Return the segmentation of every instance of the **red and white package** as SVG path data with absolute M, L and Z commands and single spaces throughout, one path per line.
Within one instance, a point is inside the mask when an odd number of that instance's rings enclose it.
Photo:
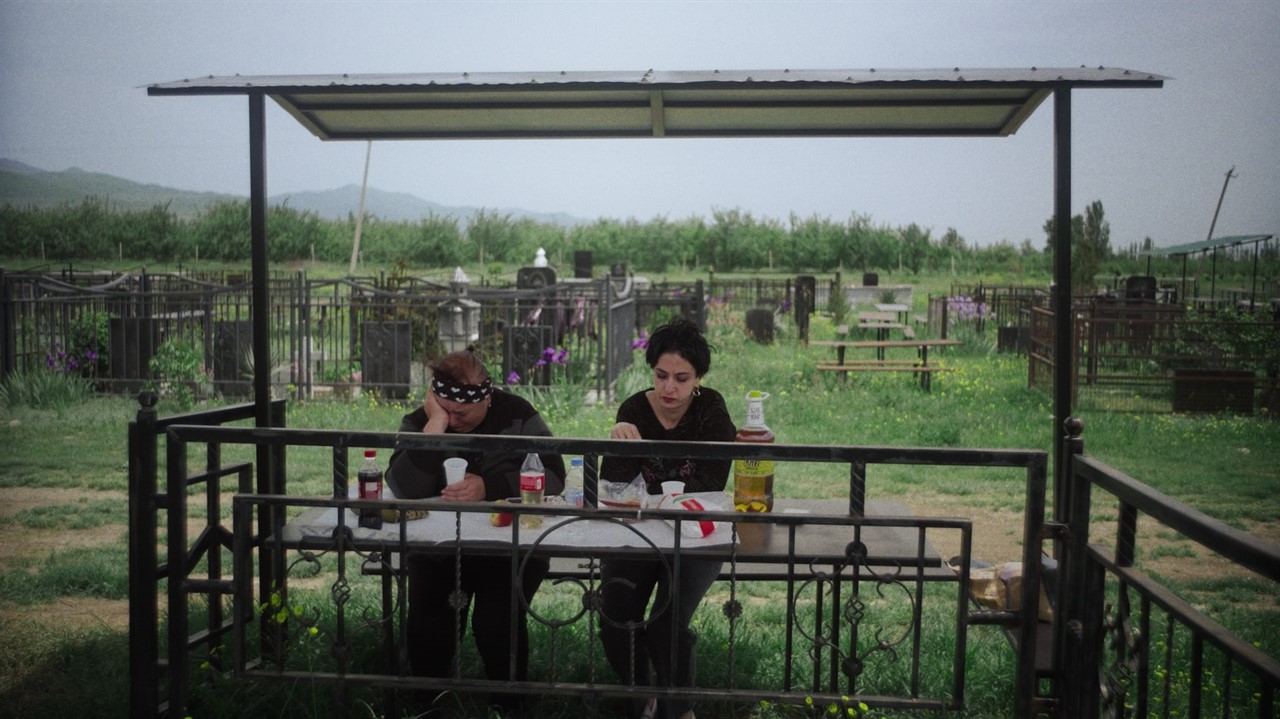
M 660 509 L 682 509 L 692 511 L 722 511 L 721 507 L 693 496 L 680 494 L 682 495 L 668 495 L 660 505 Z M 722 523 L 708 520 L 701 520 L 697 521 L 679 521 L 682 535 L 688 538 L 706 538 L 719 529 Z M 668 523 L 674 526 L 675 522 L 668 519 Z

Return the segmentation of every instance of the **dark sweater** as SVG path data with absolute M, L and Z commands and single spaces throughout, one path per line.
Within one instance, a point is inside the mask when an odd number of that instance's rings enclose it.
M 662 425 L 646 398 L 647 390 L 639 392 L 626 399 L 618 409 L 616 421 L 634 424 L 643 439 L 679 441 L 733 441 L 737 430 L 729 416 L 722 394 L 703 386 L 698 396 L 693 397 L 689 408 L 676 426 L 669 430 Z M 699 460 L 652 457 L 640 458 L 604 457 L 601 464 L 601 479 L 614 482 L 629 482 L 639 474 L 643 476 L 650 494 L 661 493 L 661 482 L 671 480 L 685 482 L 685 492 L 722 491 L 725 487 L 733 460 Z
M 458 456 L 468 460 L 467 472 L 482 475 L 486 488 L 486 502 L 519 496 L 519 476 L 524 454 L 516 454 L 397 449 L 392 455 L 386 475 L 387 484 L 397 497 L 412 499 L 439 496 L 445 484 L 442 462 L 449 457 Z M 494 390 L 492 402 L 482 422 L 469 434 L 537 436 L 553 436 L 543 419 L 528 401 L 505 391 Z M 563 492 L 564 463 L 561 455 L 541 453 L 545 473 L 545 493 L 548 497 Z M 399 432 L 420 433 L 427 422 L 425 410 L 419 407 L 403 418 Z

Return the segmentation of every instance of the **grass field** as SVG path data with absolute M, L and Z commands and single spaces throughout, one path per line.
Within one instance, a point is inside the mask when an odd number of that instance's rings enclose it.
M 0 407 L 0 635 L 0 717 L 124 717 L 127 683 L 126 426 L 138 407 L 130 398 L 108 397 L 73 402 L 61 408 Z M 1049 398 L 1026 388 L 1026 358 L 997 354 L 980 338 L 938 357 L 955 370 L 936 379 L 931 393 L 924 393 L 907 375 L 857 376 L 844 385 L 813 367 L 831 351 L 801 346 L 783 325 L 778 342 L 766 348 L 747 340 L 739 318 L 712 316 L 709 336 L 719 349 L 705 383 L 723 392 L 736 415 L 746 412 L 742 399 L 750 388 L 770 391 L 766 417 L 782 443 L 1050 449 L 1055 434 Z M 1084 414 L 1087 452 L 1165 493 L 1271 543 L 1280 542 L 1280 422 L 1259 418 L 1100 413 Z M 1197 545 L 1145 519 L 1139 557 L 1142 567 L 1164 578 L 1178 592 L 1274 657 L 1280 656 L 1280 594 L 1271 583 L 1225 569 Z M 975 521 L 975 556 L 991 561 L 1019 559 L 1023 477 L 879 467 L 868 477 L 868 497 L 903 500 L 917 516 L 968 516 Z M 954 717 L 1006 716 L 1013 656 L 992 628 L 970 659 L 969 710 Z M 393 431 L 406 408 L 365 397 L 346 402 L 291 402 L 288 426 Z M 328 713 L 328 703 L 282 691 L 264 694 L 215 683 L 203 689 L 204 716 L 314 716 Z M 557 436 L 606 437 L 617 405 L 584 405 L 584 389 L 528 390 Z M 847 490 L 844 477 L 808 465 L 780 470 L 777 492 L 795 497 L 839 497 Z M 290 489 L 301 494 L 327 494 L 328 454 L 324 451 L 289 455 Z M 740 707 L 735 710 L 709 708 L 698 716 L 783 716 L 778 708 Z M 620 396 L 647 385 L 641 367 L 624 378 Z M 829 320 L 818 318 L 813 329 L 815 338 L 833 332 Z M 1115 507 L 1096 506 L 1097 521 L 1115 520 Z M 546 716 L 576 716 L 572 707 L 548 707 Z M 766 665 L 773 647 L 765 645 L 754 660 Z M 175 410 L 162 402 L 162 415 Z

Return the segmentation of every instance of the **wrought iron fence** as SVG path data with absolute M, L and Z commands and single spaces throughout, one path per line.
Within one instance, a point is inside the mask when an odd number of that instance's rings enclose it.
M 1084 454 L 1080 423 L 1072 423 L 1070 539 L 1063 581 L 1077 588 L 1065 601 L 1064 611 L 1073 628 L 1067 635 L 1060 661 L 1097 668 L 1096 674 L 1081 676 L 1063 691 L 1064 717 L 1254 717 L 1261 719 L 1275 718 L 1280 694 L 1280 663 L 1240 634 L 1233 633 L 1139 562 L 1142 545 L 1150 547 L 1161 530 L 1150 530 L 1151 521 L 1211 554 L 1201 561 L 1217 564 L 1214 574 L 1257 577 L 1259 596 L 1273 598 L 1280 593 L 1280 547 L 1242 532 L 1158 492 L 1135 479 Z M 1090 523 L 1094 506 L 1110 501 L 1115 503 L 1115 524 L 1110 547 Z M 1140 516 L 1149 527 L 1139 532 Z
M 976 285 L 966 284 L 953 284 L 947 298 L 929 297 L 929 326 L 932 333 L 945 338 L 950 328 L 957 320 L 949 310 L 950 299 L 961 298 L 974 305 L 980 305 L 983 309 L 959 320 L 968 324 L 978 333 L 985 333 L 989 324 L 996 328 L 996 346 L 998 351 L 1026 354 L 1029 346 L 1030 311 L 1033 306 L 1046 306 L 1049 300 L 1048 288 L 1024 285 L 991 285 L 980 283 Z
M 123 273 L 101 284 L 70 283 L 49 275 L 0 275 L 0 332 L 5 348 L 0 375 L 45 368 L 89 378 L 101 391 L 136 392 L 149 381 L 187 383 L 196 391 L 217 392 L 233 396 L 247 394 L 253 369 L 249 345 L 250 298 L 248 285 L 219 285 L 179 275 L 142 273 Z M 284 275 L 270 277 L 272 304 L 269 310 L 274 322 L 270 339 L 272 356 L 292 357 L 297 339 L 288 332 L 289 300 L 296 296 L 296 278 Z M 151 370 L 151 361 L 166 343 L 175 349 L 173 362 L 185 365 L 181 376 L 161 376 Z
M 406 437 L 385 433 L 218 427 L 250 416 L 251 405 L 158 419 L 152 393 L 142 393 L 143 407 L 129 429 L 131 715 L 140 716 L 183 710 L 196 679 L 192 661 L 206 662 L 249 681 L 306 680 L 394 708 L 401 689 L 446 689 L 456 692 L 521 692 L 576 697 L 593 709 L 641 690 L 613 681 L 593 660 L 594 627 L 600 626 L 598 557 L 586 550 L 554 574 L 562 589 L 547 592 L 552 604 L 533 603 L 544 665 L 528 683 L 489 682 L 455 675 L 438 679 L 412 678 L 404 656 L 405 584 L 394 558 L 407 552 L 403 521 L 380 539 L 339 531 L 304 541 L 289 541 L 286 520 L 307 509 L 358 509 L 372 504 L 358 500 L 291 495 L 286 485 L 286 452 L 328 447 L 335 486 L 346 487 L 350 447 L 426 446 L 457 450 L 535 451 L 584 454 L 589 497 L 594 498 L 597 462 L 604 455 L 715 456 L 848 464 L 848 516 L 678 514 L 648 513 L 673 520 L 724 519 L 742 534 L 757 526 L 783 526 L 783 537 L 817 524 L 839 525 L 851 540 L 825 560 L 809 561 L 791 543 L 782 554 L 782 571 L 764 572 L 757 556 L 728 554 L 720 585 L 721 613 L 703 626 L 718 639 L 708 648 L 728 669 L 698 688 L 661 687 L 643 692 L 708 701 L 840 704 L 850 699 L 883 708 L 959 708 L 966 702 L 964 651 L 970 626 L 1004 625 L 1018 653 L 1014 716 L 1090 717 L 1275 716 L 1280 664 L 1147 571 L 1135 560 L 1153 533 L 1137 531 L 1142 514 L 1209 551 L 1225 563 L 1269 583 L 1260 596 L 1274 596 L 1280 577 L 1280 550 L 1187 507 L 1083 453 L 1079 422 L 1069 422 L 1070 486 L 1057 522 L 1045 522 L 1046 457 L 1043 452 L 835 446 L 634 443 L 563 438 Z M 865 516 L 869 470 L 883 464 L 1025 468 L 1027 475 L 1023 536 L 1022 611 L 968 611 L 971 526 L 968 520 Z M 759 580 L 773 580 L 787 602 L 776 623 L 785 631 L 785 658 L 770 680 L 759 682 L 735 638 L 751 619 L 738 597 Z M 954 616 L 951 671 L 940 680 L 921 668 L 922 640 L 947 629 L 923 628 L 921 616 Z M 1062 569 L 1051 624 L 1036 619 L 1043 578 L 1038 552 L 1052 538 Z M 915 535 L 918 549 L 886 565 L 859 539 L 879 526 Z M 960 574 L 941 572 L 927 548 L 941 532 L 961 532 Z M 301 567 L 321 567 L 322 600 L 303 611 L 289 597 Z M 1105 546 L 1090 522 L 1099 493 L 1118 502 L 1114 548 Z M 514 511 L 586 521 L 622 521 L 594 510 L 548 506 Z M 517 535 L 489 548 L 518 574 L 524 554 Z M 186 529 L 194 489 L 203 490 L 206 527 L 193 540 Z M 325 642 L 324 666 L 299 664 L 298 640 Z M 891 592 L 911 618 L 876 613 L 885 607 L 867 599 Z M 221 506 L 223 478 L 237 481 L 230 527 Z M 234 446 L 254 449 L 257 464 L 222 461 Z M 490 508 L 436 503 L 430 510 L 456 516 Z M 169 589 L 163 619 L 151 599 L 160 581 Z M 203 448 L 204 470 L 191 471 L 188 452 Z M 431 503 L 392 500 L 385 506 L 420 510 Z M 164 485 L 157 470 L 161 436 L 166 438 Z M 272 403 L 273 424 L 283 425 L 285 403 Z M 164 559 L 157 555 L 160 516 L 166 531 Z M 676 544 L 671 561 L 684 556 Z
M 1248 415 L 1262 407 L 1269 413 L 1280 410 L 1280 323 L 1265 319 L 1242 321 L 1205 313 L 1189 313 L 1180 305 L 1098 298 L 1079 298 L 1073 309 L 1073 404 L 1086 409 L 1130 411 L 1223 412 Z M 1028 330 L 1029 386 L 1047 388 L 1052 385 L 1052 367 L 1060 356 L 1053 351 L 1052 310 L 1036 305 L 1031 310 L 1032 323 Z
M 334 688 L 334 715 L 346 713 L 353 694 L 393 709 L 405 689 L 578 697 L 591 715 L 608 715 L 610 699 L 654 695 L 736 703 L 774 702 L 837 707 L 863 703 L 881 708 L 946 709 L 964 706 L 967 638 L 973 624 L 1004 624 L 1018 639 L 1017 710 L 1027 717 L 1047 706 L 1037 694 L 1035 660 L 1038 635 L 1035 611 L 969 611 L 971 523 L 965 519 L 866 516 L 867 472 L 879 464 L 1021 468 L 1026 472 L 1025 592 L 1039 593 L 1047 457 L 1038 451 L 654 442 L 544 438 L 446 436 L 204 426 L 157 420 L 152 396 L 130 430 L 131 476 L 131 593 L 139 615 L 131 618 L 132 716 L 154 715 L 157 707 L 180 714 L 188 704 L 198 664 L 217 666 L 238 679 L 254 681 L 305 680 Z M 525 451 L 581 454 L 585 456 L 588 508 L 550 506 L 514 510 L 584 521 L 621 522 L 629 515 L 593 510 L 598 459 L 604 455 L 774 459 L 780 462 L 833 462 L 848 466 L 847 515 L 648 512 L 649 516 L 677 521 L 721 520 L 739 535 L 772 526 L 784 539 L 766 555 L 750 554 L 745 541 L 728 543 L 717 596 L 723 599 L 718 617 L 707 616 L 702 630 L 718 638 L 699 650 L 721 669 L 699 687 L 639 687 L 615 680 L 594 651 L 594 628 L 609 620 L 598 603 L 600 555 L 590 550 L 549 552 L 575 557 L 556 576 L 558 588 L 531 605 L 544 661 L 527 682 L 471 680 L 456 665 L 452 677 L 413 677 L 405 657 L 405 581 L 394 558 L 409 552 L 404 522 L 391 524 L 390 537 L 374 538 L 345 530 L 309 541 L 291 540 L 287 522 L 300 511 L 336 508 L 339 519 L 370 502 L 291 495 L 285 483 L 285 453 L 307 447 L 330 448 L 335 486 L 346 488 L 349 447 L 419 447 L 435 449 Z M 768 672 L 742 651 L 746 636 L 776 625 L 785 656 L 770 659 Z M 323 567 L 324 598 L 314 611 L 295 603 L 303 567 Z M 903 558 L 878 558 L 869 534 L 879 528 L 907 533 L 910 547 Z M 796 548 L 796 534 L 826 524 L 848 539 L 824 544 L 820 559 Z M 205 488 L 207 529 L 193 541 L 185 533 L 189 488 Z M 958 575 L 944 566 L 930 547 L 940 533 L 959 533 Z M 492 508 L 396 499 L 385 506 L 462 515 Z M 166 650 L 160 648 L 153 595 L 157 580 L 167 579 Z M 242 464 L 222 465 L 222 453 L 234 446 L 254 447 L 259 458 L 256 477 Z M 219 477 L 240 478 L 229 528 L 221 512 Z M 519 575 L 525 554 L 515 531 L 511 543 L 489 547 Z M 740 598 L 751 583 L 766 580 L 783 602 L 744 603 Z M 167 564 L 155 568 L 156 512 L 167 512 Z M 323 665 L 309 665 L 299 642 L 323 642 Z M 154 456 L 165 435 L 166 479 L 158 488 Z M 951 661 L 924 663 L 925 646 L 937 647 L 940 638 Z M 204 447 L 205 469 L 191 472 L 187 453 Z M 675 564 L 690 556 L 678 543 L 659 554 Z M 230 570 L 213 557 L 230 549 Z M 218 416 L 224 422 L 240 416 L 229 410 Z
M 543 286 L 503 288 L 487 285 L 473 288 L 412 278 L 309 279 L 296 273 L 272 275 L 268 292 L 270 381 L 276 396 L 310 397 L 321 393 L 345 394 L 372 391 L 386 398 L 403 399 L 423 388 L 429 361 L 452 349 L 476 346 L 499 382 L 539 385 L 564 382 L 605 396 L 630 361 L 638 320 L 628 289 L 608 280 L 570 280 Z M 167 383 L 182 383 L 195 396 L 248 396 L 256 370 L 252 353 L 251 286 L 246 277 L 225 273 L 205 279 L 175 274 L 124 274 L 97 285 L 73 284 L 58 276 L 0 273 L 0 335 L 4 338 L 0 375 L 45 368 L 89 378 L 101 392 L 130 392 Z M 460 305 L 470 309 L 459 326 L 441 320 L 443 310 Z M 701 306 L 685 301 L 676 310 L 700 315 Z

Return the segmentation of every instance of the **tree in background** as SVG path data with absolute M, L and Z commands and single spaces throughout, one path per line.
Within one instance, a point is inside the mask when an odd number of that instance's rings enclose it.
M 965 240 L 954 227 L 948 227 L 944 235 L 931 245 L 928 260 L 928 268 L 934 271 L 945 269 L 952 274 L 956 274 L 956 262 L 966 254 L 967 246 Z
M 1081 234 L 1075 249 L 1073 263 L 1073 286 L 1092 288 L 1102 265 L 1111 256 L 1109 223 L 1105 219 L 1103 207 L 1100 200 L 1094 200 L 1086 209 L 1082 224 Z M 1073 231 L 1075 222 L 1073 217 Z
M 509 257 L 518 244 L 517 232 L 510 213 L 503 215 L 481 209 L 475 215 L 467 226 L 466 238 L 477 253 L 478 264 L 482 266 L 489 262 L 504 262 L 515 258 Z
M 931 231 L 922 229 L 915 223 L 910 223 L 907 227 L 901 230 L 901 263 L 914 274 L 918 274 L 923 268 L 929 251 Z
M 1105 217 L 1101 201 L 1095 201 L 1086 208 L 1086 215 L 1076 215 L 1071 218 L 1072 274 L 1072 285 L 1077 291 L 1092 292 L 1095 286 L 1095 279 L 1103 262 L 1110 254 L 1110 229 Z M 1054 233 L 1055 218 L 1051 216 L 1045 223 L 1043 227 L 1046 237 L 1046 245 L 1045 254 L 1051 259 L 1054 255 L 1055 240 Z
M 1053 244 L 1052 219 L 1045 224 L 1046 248 L 1044 255 L 1024 241 L 1021 247 L 971 244 L 952 227 L 934 241 L 930 230 L 913 223 L 902 228 L 875 224 L 868 215 L 852 213 L 844 220 L 792 214 L 785 223 L 738 209 L 716 209 L 711 223 L 697 215 L 675 222 L 659 215 L 647 221 L 602 219 L 590 224 L 568 227 L 483 209 L 470 218 L 428 215 L 415 221 L 386 221 L 370 216 L 364 224 L 360 259 L 371 266 L 386 267 L 399 263 L 411 271 L 475 264 L 487 270 L 531 263 L 540 246 L 554 266 L 568 268 L 576 251 L 590 251 L 597 268 L 621 263 L 645 273 L 711 269 L 721 272 L 795 272 L 929 270 L 1020 274 L 1050 270 Z M 242 264 L 250 259 L 249 207 L 245 200 L 213 204 L 194 218 L 179 218 L 162 204 L 144 212 L 121 211 L 92 198 L 82 204 L 40 209 L 0 206 L 0 258 L 50 260 L 206 261 Z M 326 220 L 314 213 L 281 205 L 268 208 L 269 259 L 273 262 L 347 262 L 354 219 Z M 1095 202 L 1072 220 L 1073 253 L 1081 288 L 1090 288 L 1101 263 L 1135 259 L 1115 256 L 1101 202 Z M 1275 253 L 1263 248 L 1264 259 Z

